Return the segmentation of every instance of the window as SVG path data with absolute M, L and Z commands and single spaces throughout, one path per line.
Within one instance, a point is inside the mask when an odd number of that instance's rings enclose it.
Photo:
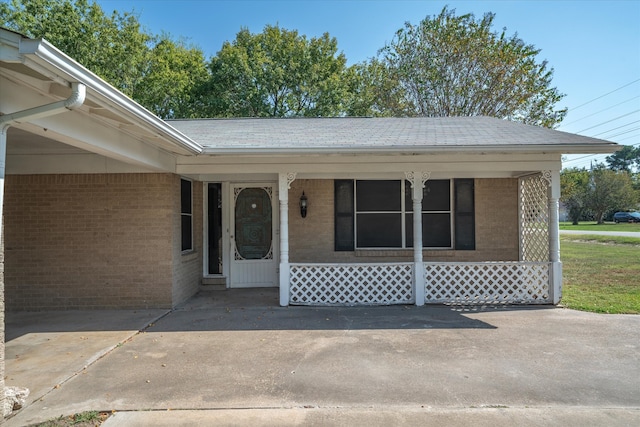
M 185 179 L 181 179 L 181 241 L 182 239 L 181 247 L 182 251 L 188 251 L 193 250 L 193 216 L 192 207 L 193 203 L 192 196 L 192 182 Z
M 412 190 L 409 182 L 402 180 L 335 180 L 335 251 L 351 251 L 355 249 L 376 248 L 394 248 L 405 249 L 413 247 L 413 211 Z M 461 179 L 457 180 L 428 180 L 423 190 L 422 214 L 423 248 L 453 248 L 463 250 L 475 249 L 474 202 L 473 198 L 474 192 L 473 179 Z

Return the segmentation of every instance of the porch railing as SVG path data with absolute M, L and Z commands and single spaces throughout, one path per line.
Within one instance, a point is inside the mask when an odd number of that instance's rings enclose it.
M 496 262 L 424 263 L 425 295 L 425 304 L 544 304 L 551 303 L 549 288 L 551 269 L 551 264 L 547 262 Z M 290 265 L 290 278 L 289 303 L 293 305 L 371 305 L 408 304 L 416 302 L 413 290 L 414 284 L 413 263 L 389 263 L 325 264 L 295 263 Z
M 413 263 L 374 263 L 342 264 L 314 264 L 292 263 L 290 267 L 290 304 L 297 305 L 369 305 L 406 304 L 414 302 L 413 291 Z
M 471 304 L 487 304 L 510 303 L 542 304 L 551 302 L 549 290 L 551 264 L 547 262 L 515 262 L 472 262 L 450 263 L 425 263 L 425 280 L 426 288 L 425 297 L 426 303 Z

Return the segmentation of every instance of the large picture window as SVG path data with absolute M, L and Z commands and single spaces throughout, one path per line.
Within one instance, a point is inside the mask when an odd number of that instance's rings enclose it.
M 411 184 L 407 181 L 401 180 L 335 180 L 335 205 L 336 221 L 335 238 L 337 251 L 351 251 L 355 249 L 384 248 L 392 248 L 405 249 L 413 247 L 413 205 Z M 472 178 L 462 180 L 428 180 L 423 190 L 422 212 L 423 248 L 438 248 L 475 249 L 475 242 L 473 184 Z M 460 236 L 455 232 L 460 228 Z
M 182 239 L 181 247 L 182 251 L 189 251 L 193 250 L 193 211 L 192 182 L 185 179 L 181 179 L 181 241 Z

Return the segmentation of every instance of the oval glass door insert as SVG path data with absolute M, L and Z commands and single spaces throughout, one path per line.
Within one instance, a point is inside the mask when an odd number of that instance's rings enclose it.
M 271 196 L 264 188 L 243 188 L 236 194 L 235 209 L 235 227 L 236 259 L 254 260 L 261 259 L 271 259 L 272 255 L 272 219 Z

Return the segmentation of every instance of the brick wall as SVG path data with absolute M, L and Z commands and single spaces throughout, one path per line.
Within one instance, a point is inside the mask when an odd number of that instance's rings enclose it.
M 180 240 L 180 234 L 175 234 L 174 226 L 179 220 L 179 178 L 171 174 L 93 174 L 89 175 L 42 175 L 8 176 L 5 182 L 5 287 L 7 311 L 82 308 L 168 308 L 172 306 L 174 296 L 182 294 L 175 291 L 172 269 L 175 262 L 175 239 Z
M 289 194 L 289 218 L 290 262 L 410 262 L 414 259 L 412 250 L 384 250 L 345 252 L 334 252 L 334 180 L 313 180 L 301 179 L 293 181 Z M 475 179 L 476 251 L 436 250 L 424 250 L 423 255 L 425 261 L 497 261 L 518 260 L 518 179 Z M 309 203 L 307 218 L 301 218 L 298 202 L 303 190 L 308 197 Z

